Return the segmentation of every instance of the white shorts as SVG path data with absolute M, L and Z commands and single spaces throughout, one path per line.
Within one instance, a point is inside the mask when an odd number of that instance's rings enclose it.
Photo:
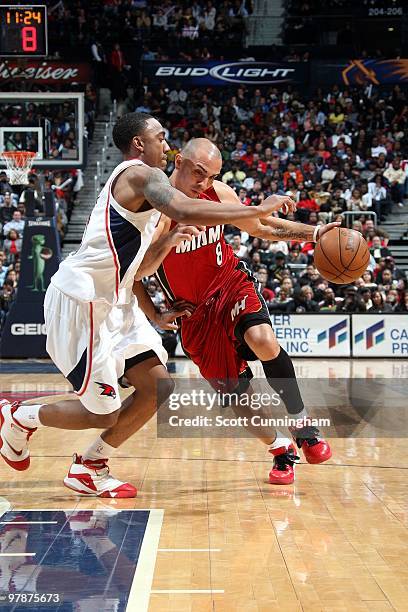
M 44 312 L 47 335 L 46 349 L 55 364 L 72 385 L 81 402 L 90 412 L 103 414 L 110 413 L 121 407 L 118 380 L 123 376 L 125 369 L 125 361 L 148 351 L 153 351 L 164 366 L 167 361 L 167 353 L 162 345 L 161 339 L 138 306 L 135 298 L 131 303 L 113 307 L 100 302 L 86 303 L 72 299 L 50 283 L 45 296 Z

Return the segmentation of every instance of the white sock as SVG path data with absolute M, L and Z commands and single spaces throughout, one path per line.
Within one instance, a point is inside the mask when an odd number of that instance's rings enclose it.
M 43 426 L 39 418 L 39 411 L 42 405 L 20 405 L 13 415 L 19 423 L 25 427 L 32 428 L 37 428 Z
M 114 453 L 117 449 L 113 447 L 108 444 L 99 436 L 91 445 L 82 455 L 83 459 L 88 460 L 109 459 Z
M 300 412 L 295 414 L 290 414 L 290 417 L 300 421 L 300 420 L 304 420 L 310 417 L 305 407 L 304 409 Z
M 293 443 L 293 441 L 286 437 L 285 437 L 283 433 L 279 431 L 276 432 L 276 437 L 275 441 L 271 444 L 269 448 L 273 450 L 283 447 L 288 448 L 291 443 Z

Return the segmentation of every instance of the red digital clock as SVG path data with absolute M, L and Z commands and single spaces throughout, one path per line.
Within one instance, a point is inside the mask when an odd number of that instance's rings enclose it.
M 46 56 L 48 52 L 47 45 L 47 7 L 43 5 L 24 6 L 20 5 L 16 6 L 0 5 L 0 56 L 12 56 L 35 57 Z

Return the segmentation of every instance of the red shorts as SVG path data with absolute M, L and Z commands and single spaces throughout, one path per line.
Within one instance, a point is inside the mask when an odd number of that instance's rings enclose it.
M 241 354 L 245 344 L 243 338 L 245 331 L 253 325 L 264 323 L 271 325 L 269 313 L 265 302 L 258 289 L 258 281 L 241 261 L 237 267 L 223 284 L 212 292 L 203 303 L 198 306 L 191 317 L 183 320 L 181 327 L 181 339 L 183 348 L 188 357 L 199 367 L 201 375 L 216 389 L 225 391 L 233 389 L 237 386 L 239 377 L 243 375 L 248 368 L 248 364 Z M 249 346 L 245 351 L 250 354 Z

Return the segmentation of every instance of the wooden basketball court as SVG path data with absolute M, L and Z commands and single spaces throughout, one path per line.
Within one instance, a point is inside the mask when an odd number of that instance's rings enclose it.
M 16 473 L 0 462 L 0 491 L 2 511 L 55 510 L 117 510 L 152 509 L 164 511 L 152 515 L 150 536 L 158 545 L 145 553 L 143 569 L 135 573 L 146 591 L 144 595 L 135 586 L 131 589 L 127 609 L 134 612 L 146 609 L 152 612 L 218 612 L 315 612 L 408 610 L 408 568 L 407 561 L 408 531 L 408 456 L 404 439 L 332 439 L 333 458 L 325 465 L 300 464 L 294 486 L 269 486 L 267 478 L 271 463 L 264 446 L 255 439 L 157 439 L 155 419 L 123 446 L 110 462 L 112 472 L 120 478 L 129 480 L 139 488 L 139 496 L 133 500 L 106 500 L 77 497 L 61 484 L 70 462 L 71 451 L 82 451 L 94 436 L 96 431 L 75 432 L 43 429 L 34 436 L 31 443 L 32 461 L 28 472 Z M 374 377 L 403 378 L 407 376 L 407 366 L 401 361 L 349 361 L 295 360 L 298 377 Z M 67 393 L 71 388 L 59 374 L 0 374 L 1 395 Z M 175 370 L 195 376 L 196 369 L 185 360 L 176 362 Z

